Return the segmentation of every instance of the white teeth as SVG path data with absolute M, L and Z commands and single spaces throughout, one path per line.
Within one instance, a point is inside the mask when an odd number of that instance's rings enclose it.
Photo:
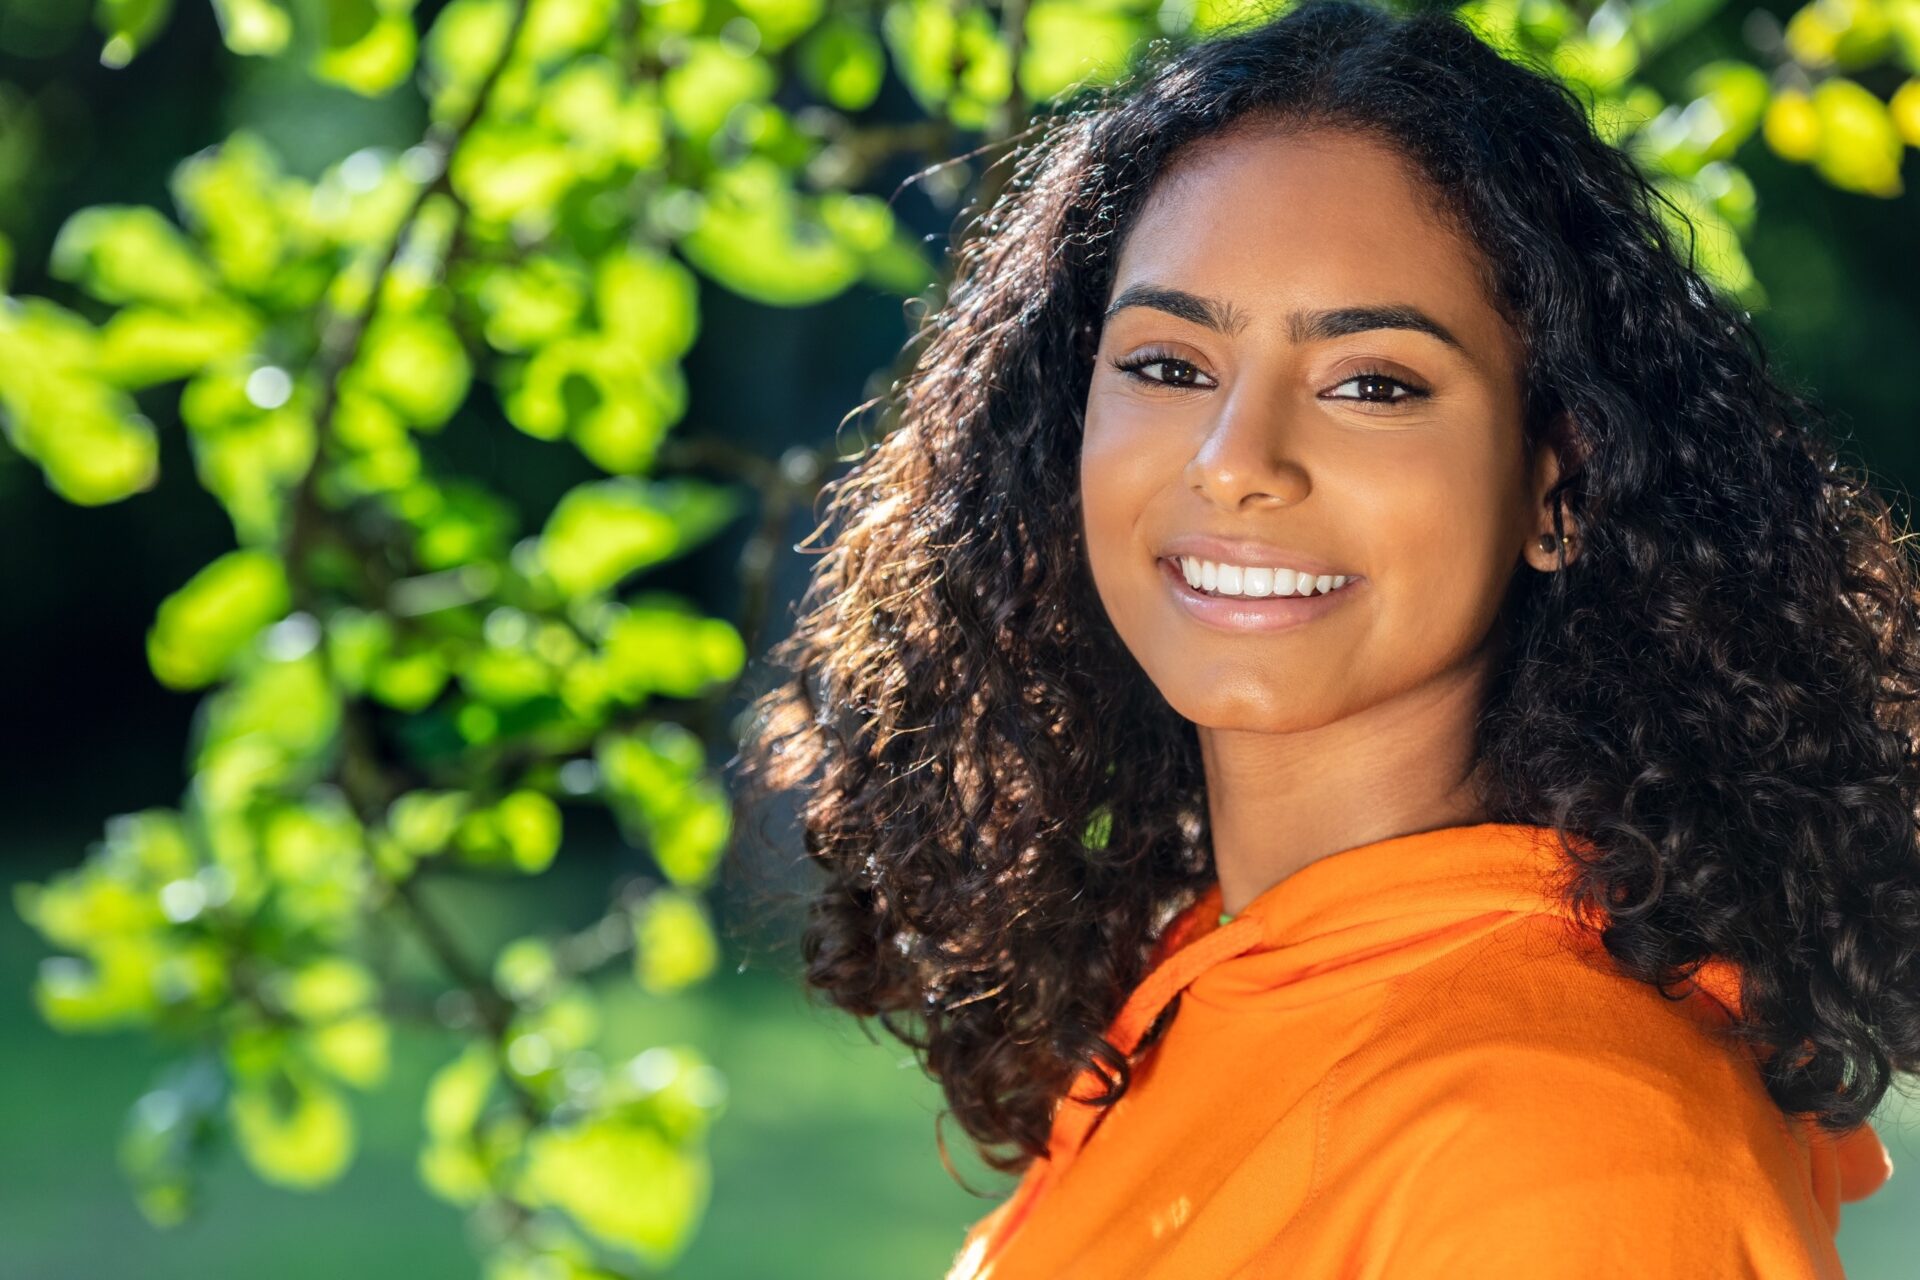
M 1246 566 L 1208 561 L 1192 556 L 1182 556 L 1179 560 L 1182 575 L 1191 587 L 1209 594 L 1255 598 L 1282 596 L 1324 594 L 1344 586 L 1349 579 L 1347 575 L 1310 575 L 1284 567 Z

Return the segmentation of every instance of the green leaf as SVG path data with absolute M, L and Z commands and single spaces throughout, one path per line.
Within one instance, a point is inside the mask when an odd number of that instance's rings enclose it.
M 146 638 L 150 665 L 161 682 L 177 690 L 204 686 L 223 676 L 263 627 L 285 615 L 291 601 L 286 574 L 277 556 L 265 550 L 242 549 L 226 553 L 200 570 L 191 580 L 163 600 Z
M 303 1050 L 314 1064 L 339 1081 L 360 1089 L 372 1089 L 385 1082 L 391 1072 L 391 1025 L 377 1013 L 362 1010 L 308 1030 L 302 1037 Z
M 635 945 L 634 970 L 636 980 L 643 990 L 655 994 L 672 994 L 703 980 L 712 973 L 718 962 L 718 948 L 714 933 L 699 897 L 675 888 L 661 888 L 650 894 L 633 916 Z
M 380 21 L 380 7 L 372 0 L 323 0 L 322 11 L 324 22 L 322 34 L 324 44 L 330 48 L 341 48 L 350 46 L 365 38 Z
M 497 61 L 512 24 L 512 9 L 507 0 L 452 0 L 436 17 L 426 37 L 424 56 L 430 77 L 440 88 L 436 93 L 434 105 L 437 119 L 442 111 L 453 113 L 464 109 L 481 80 Z
M 334 1181 L 344 1172 L 354 1153 L 356 1140 L 352 1116 L 337 1090 L 300 1070 L 289 1067 L 279 1078 L 241 1083 L 228 1102 L 228 1114 L 240 1151 L 254 1171 L 266 1181 L 293 1188 L 313 1189 Z
M 1697 68 L 1689 77 L 1687 83 L 1689 92 L 1710 102 L 1719 118 L 1719 128 L 1706 151 L 1707 159 L 1723 159 L 1732 154 L 1760 125 L 1771 97 L 1770 85 L 1765 73 L 1748 63 L 1736 60 L 1717 60 Z
M 776 75 L 764 58 L 740 52 L 718 39 L 696 38 L 688 42 L 683 60 L 666 71 L 662 78 L 663 101 L 671 118 L 689 139 L 702 143 L 719 130 L 736 106 L 767 99 L 776 86 Z
M 493 814 L 500 836 L 516 867 L 525 874 L 538 874 L 551 864 L 560 847 L 562 835 L 562 816 L 557 806 L 548 796 L 536 791 L 523 789 L 507 795 L 495 806 Z
M 652 361 L 634 344 L 612 335 L 592 333 L 564 337 L 545 346 L 505 378 L 508 420 L 528 435 L 549 440 L 570 434 L 583 453 L 607 471 L 626 474 L 648 471 L 661 439 L 686 411 L 687 393 L 686 379 L 677 361 Z
M 97 0 L 94 15 L 95 22 L 108 36 L 99 58 L 103 65 L 115 68 L 126 66 L 164 26 L 172 11 L 172 0 Z
M 158 212 L 145 206 L 103 205 L 82 209 L 69 217 L 55 237 L 48 268 L 56 277 L 76 284 L 100 300 L 113 304 L 148 302 L 179 309 L 191 309 L 214 296 L 218 280 L 179 230 Z
M 876 99 L 885 77 L 885 54 L 879 41 L 869 28 L 845 17 L 835 16 L 822 23 L 800 43 L 797 62 L 801 78 L 820 96 L 843 111 L 856 112 L 866 108 Z
M 137 304 L 118 311 L 101 327 L 94 367 L 101 377 L 119 387 L 135 389 L 185 378 L 216 362 L 243 356 L 255 342 L 261 327 L 259 319 L 245 308 L 217 305 L 186 313 Z
M 863 256 L 819 219 L 820 201 L 805 202 L 792 190 L 787 176 L 777 163 L 763 156 L 752 156 L 714 175 L 694 228 L 680 241 L 683 252 L 698 269 L 735 292 L 768 305 L 803 307 L 835 296 L 861 277 Z
M 553 992 L 560 978 L 559 966 L 551 945 L 543 938 L 531 936 L 513 940 L 502 947 L 494 962 L 493 982 L 502 994 L 517 1003 L 536 1003 L 545 999 Z
M 681 698 L 693 698 L 719 683 L 734 679 L 743 668 L 746 655 L 744 642 L 735 627 L 726 620 L 702 616 L 688 605 L 658 596 L 651 596 L 613 614 L 601 651 L 598 672 L 607 692 L 630 703 L 656 694 Z
M 292 31 L 291 18 L 283 6 L 275 0 L 212 0 L 225 44 L 234 54 L 274 56 L 286 48 Z
M 1900 170 L 1905 146 L 1885 103 L 1858 82 L 1839 76 L 1829 76 L 1814 87 L 1811 101 L 1819 123 L 1818 145 L 1812 163 L 1827 181 L 1843 190 L 1887 198 L 1899 197 L 1904 191 Z
M 538 542 L 541 562 L 561 590 L 574 597 L 604 593 L 632 573 L 669 560 L 707 539 L 733 518 L 738 509 L 738 496 L 731 490 L 691 480 L 648 482 L 627 477 L 580 485 L 561 497 Z
M 323 1022 L 339 1018 L 368 1006 L 378 995 L 378 983 L 373 973 L 362 963 L 342 954 L 321 957 L 278 975 L 271 986 L 281 1005 L 298 1017 L 309 1022 Z
M 378 97 L 406 81 L 413 69 L 419 46 L 411 13 L 414 0 L 385 0 L 377 6 L 373 0 L 329 0 L 329 20 L 326 45 L 311 58 L 310 69 L 318 79 L 343 86 L 365 97 Z
M 1098 5 L 1084 0 L 1040 0 L 1027 11 L 1026 25 L 1027 41 L 1019 72 L 1023 90 L 1034 102 L 1052 99 L 1075 85 L 1111 83 L 1126 71 L 1132 50 L 1144 33 L 1140 19 L 1123 9 Z
M 452 161 L 450 179 L 455 190 L 481 220 L 505 224 L 522 217 L 543 220 L 581 177 L 564 140 L 535 125 L 507 122 L 481 123 L 466 137 Z
M 280 207 L 303 198 L 300 183 L 284 178 L 274 153 L 259 136 L 243 130 L 179 163 L 169 184 L 185 224 L 204 240 L 207 256 L 224 281 L 248 294 L 265 294 L 286 283 L 282 266 L 297 246 L 298 226 Z
M 630 245 L 609 253 L 596 264 L 594 282 L 595 306 L 601 329 L 637 355 L 649 361 L 677 361 L 691 348 L 698 331 L 698 286 L 694 275 L 672 257 Z
M 98 337 L 86 320 L 42 298 L 0 299 L 0 421 L 15 449 L 41 467 L 50 486 L 68 500 L 85 506 L 115 501 L 150 487 L 157 477 L 158 449 L 151 422 L 143 416 L 130 396 L 96 376 L 99 351 Z
M 701 887 L 710 879 L 731 835 L 731 811 L 724 789 L 704 772 L 704 756 L 698 740 L 683 726 L 661 721 L 642 733 L 604 735 L 596 746 L 596 759 L 615 809 L 630 840 L 649 846 L 656 863 L 673 883 L 685 887 Z
M 497 1062 L 492 1046 L 482 1041 L 472 1041 L 456 1057 L 438 1069 L 430 1080 L 425 1094 L 423 1116 L 428 1133 L 438 1139 L 462 1138 L 471 1133 L 499 1076 Z
M 427 311 L 397 312 L 383 311 L 368 326 L 356 361 L 346 380 L 354 389 L 381 397 L 417 429 L 432 430 L 441 427 L 466 399 L 473 371 L 464 347 L 446 315 Z
M 825 0 L 737 0 L 739 7 L 754 23 L 760 34 L 760 48 L 771 54 L 784 48 L 797 36 L 818 22 L 826 8 Z
M 573 329 L 585 307 L 590 285 L 589 273 L 577 263 L 547 254 L 531 254 L 516 263 L 488 268 L 480 275 L 476 295 L 484 320 L 484 336 L 495 349 L 511 353 L 528 351 L 563 337 Z
M 535 62 L 547 63 L 602 46 L 608 41 L 619 0 L 533 0 L 521 46 L 524 55 Z
M 406 793 L 395 799 L 389 807 L 386 818 L 387 828 L 402 847 L 417 855 L 427 856 L 439 853 L 450 844 L 461 820 L 469 810 L 471 799 L 465 792 L 420 790 Z
M 531 1206 L 556 1208 L 597 1238 L 633 1252 L 649 1267 L 667 1267 L 682 1254 L 706 1206 L 710 1191 L 710 1171 L 704 1154 L 675 1145 L 650 1126 L 608 1116 L 567 1127 L 536 1130 L 529 1141 L 526 1163 L 517 1180 L 516 1196 Z
M 1094 850 L 1102 850 L 1107 848 L 1111 838 L 1113 823 L 1113 816 L 1110 807 L 1102 805 L 1095 812 L 1085 826 L 1080 838 L 1084 847 Z

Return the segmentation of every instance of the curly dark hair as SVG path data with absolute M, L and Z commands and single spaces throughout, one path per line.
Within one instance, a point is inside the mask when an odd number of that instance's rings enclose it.
M 1894 510 L 1828 440 L 1824 412 L 1772 370 L 1747 315 L 1705 280 L 1655 204 L 1665 199 L 1624 153 L 1597 135 L 1581 98 L 1548 72 L 1496 51 L 1450 11 L 1398 14 L 1351 0 L 1304 0 L 1286 12 L 1196 43 L 1150 42 L 1123 81 L 1041 119 L 1012 152 L 1005 187 L 959 239 L 950 289 L 907 346 L 925 345 L 886 398 L 891 427 L 828 492 L 822 530 L 831 529 L 792 633 L 768 655 L 781 677 L 757 702 L 742 754 L 746 791 L 797 791 L 806 852 L 825 873 L 801 938 L 808 985 L 913 1047 L 990 1167 L 1014 1172 L 1045 1151 L 1054 1104 L 1082 1068 L 1110 1078 L 1109 1104 L 1127 1091 L 1130 1063 L 1102 1034 L 1150 960 L 1162 928 L 1213 880 L 1196 730 L 1164 702 L 1117 638 L 1095 594 L 1083 544 L 1076 474 L 1084 403 L 1116 257 L 1156 178 L 1183 149 L 1248 118 L 1380 138 L 1409 160 L 1485 256 L 1488 295 L 1524 340 L 1525 438 L 1560 449 L 1567 465 L 1547 499 L 1581 533 L 1581 554 L 1557 573 L 1517 573 L 1502 616 L 1509 632 L 1476 737 L 1486 820 L 1549 825 L 1591 842 L 1567 890 L 1622 971 L 1669 994 L 1711 958 L 1741 970 L 1739 1037 L 1756 1047 L 1775 1103 L 1839 1134 L 1864 1122 L 1900 1073 L 1920 1070 L 1920 774 L 1916 774 L 1916 578 Z

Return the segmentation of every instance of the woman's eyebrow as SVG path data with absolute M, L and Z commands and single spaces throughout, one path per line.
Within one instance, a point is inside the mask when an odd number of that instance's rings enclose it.
M 1399 329 L 1425 333 L 1467 355 L 1465 347 L 1453 333 L 1431 315 L 1410 304 L 1375 304 L 1315 310 L 1296 310 L 1285 316 L 1291 341 L 1299 344 L 1322 341 L 1373 330 Z M 1125 288 L 1103 314 L 1103 322 L 1130 306 L 1150 307 L 1233 337 L 1244 328 L 1248 318 L 1230 303 L 1173 287 L 1138 282 Z

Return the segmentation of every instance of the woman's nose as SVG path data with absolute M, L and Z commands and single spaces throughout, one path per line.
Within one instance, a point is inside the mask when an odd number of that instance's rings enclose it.
M 1278 503 L 1288 505 L 1299 502 L 1309 490 L 1309 481 L 1295 451 L 1286 447 L 1286 428 L 1275 412 L 1242 405 L 1228 405 L 1214 423 L 1185 468 L 1188 487 L 1223 510 L 1238 510 L 1249 505 Z

